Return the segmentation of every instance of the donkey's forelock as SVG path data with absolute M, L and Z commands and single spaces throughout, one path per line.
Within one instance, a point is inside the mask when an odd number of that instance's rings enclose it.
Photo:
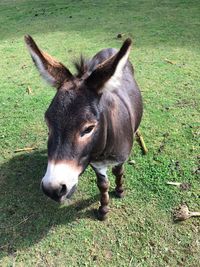
M 78 78 L 80 78 L 84 76 L 88 71 L 88 66 L 89 60 L 88 60 L 82 55 L 79 57 L 81 58 L 74 61 L 74 65 L 76 69 L 77 73 L 75 76 Z

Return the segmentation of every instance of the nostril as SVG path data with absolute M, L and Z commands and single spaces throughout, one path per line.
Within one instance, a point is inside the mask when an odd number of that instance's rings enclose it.
M 62 184 L 60 188 L 59 195 L 60 197 L 66 194 L 67 192 L 67 188 L 65 184 Z

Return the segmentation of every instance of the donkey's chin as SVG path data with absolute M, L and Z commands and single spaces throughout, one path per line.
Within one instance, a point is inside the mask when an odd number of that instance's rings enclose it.
M 75 184 L 67 194 L 66 197 L 68 199 L 70 199 L 76 190 L 77 186 L 77 184 Z

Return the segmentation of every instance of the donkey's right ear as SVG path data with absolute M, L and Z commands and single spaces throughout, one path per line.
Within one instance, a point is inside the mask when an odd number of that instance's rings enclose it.
M 31 36 L 27 35 L 24 38 L 28 49 L 34 62 L 42 77 L 49 83 L 53 86 L 57 88 L 58 88 L 65 82 L 63 81 L 68 81 L 73 79 L 73 76 L 69 70 L 61 63 L 56 60 L 46 53 L 40 50 Z

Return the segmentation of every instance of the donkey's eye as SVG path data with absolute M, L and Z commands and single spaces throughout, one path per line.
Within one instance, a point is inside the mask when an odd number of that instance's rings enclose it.
M 81 133 L 81 137 L 87 134 L 88 134 L 94 129 L 95 125 L 90 125 L 90 126 L 84 129 Z

